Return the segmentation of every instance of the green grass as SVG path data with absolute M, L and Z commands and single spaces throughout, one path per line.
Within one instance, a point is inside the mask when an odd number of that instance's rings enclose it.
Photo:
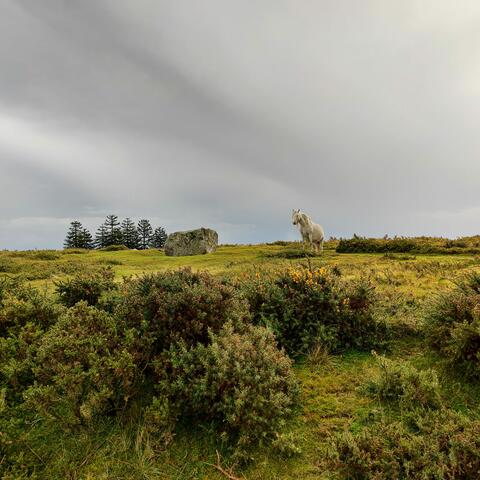
M 34 285 L 52 291 L 55 281 L 91 267 L 110 266 L 119 280 L 125 276 L 137 275 L 188 266 L 196 270 L 207 270 L 215 274 L 240 277 L 246 273 L 259 272 L 310 262 L 314 265 L 336 265 L 346 277 L 368 276 L 375 286 L 386 315 L 404 336 L 394 342 L 390 356 L 411 361 L 419 368 L 435 367 L 441 376 L 443 394 L 448 405 L 455 409 L 469 411 L 475 416 L 480 416 L 480 388 L 443 371 L 436 357 L 425 349 L 423 342 L 415 333 L 425 296 L 451 286 L 453 280 L 466 271 L 480 269 L 480 258 L 470 255 L 338 254 L 333 243 L 327 243 L 324 255 L 303 259 L 300 244 L 239 246 L 221 246 L 214 254 L 191 257 L 166 257 L 162 251 L 134 251 L 66 253 L 62 251 L 0 252 L 0 275 L 23 276 Z M 66 432 L 52 432 L 51 438 L 37 438 L 38 445 L 49 445 L 49 449 L 39 449 L 38 464 L 42 471 L 42 479 L 164 479 L 226 479 L 211 466 L 216 460 L 216 449 L 225 454 L 223 444 L 207 430 L 193 430 L 185 425 L 179 428 L 169 446 L 160 445 L 148 436 L 143 425 L 122 426 L 113 420 L 107 419 L 92 431 L 74 434 Z M 240 478 L 269 480 L 337 478 L 329 469 L 324 457 L 330 435 L 345 428 L 355 429 L 358 421 L 378 406 L 374 400 L 362 394 L 359 387 L 378 370 L 374 357 L 367 353 L 350 352 L 342 356 L 327 356 L 319 366 L 306 361 L 296 364 L 295 370 L 302 386 L 302 399 L 300 412 L 287 428 L 301 449 L 300 455 L 285 459 L 270 449 L 259 451 L 255 462 L 235 474 Z M 228 466 L 228 454 L 224 463 Z

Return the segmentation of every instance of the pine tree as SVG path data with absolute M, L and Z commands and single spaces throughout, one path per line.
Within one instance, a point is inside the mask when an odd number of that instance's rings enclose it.
M 93 249 L 94 247 L 94 242 L 92 236 L 92 235 L 88 229 L 84 228 L 83 228 L 80 233 L 80 240 L 81 248 L 88 249 Z
M 104 223 L 106 230 L 105 246 L 116 245 L 120 245 L 123 243 L 122 238 L 122 232 L 120 227 L 120 223 L 116 215 L 108 215 Z
M 95 236 L 95 240 L 94 242 L 95 248 L 101 249 L 107 246 L 107 229 L 106 227 L 103 223 L 98 229 Z
M 152 248 L 160 249 L 164 247 L 167 238 L 167 234 L 164 228 L 160 227 L 157 227 L 154 232 L 151 238 L 150 245 L 151 249 Z
M 81 248 L 81 239 L 83 228 L 81 222 L 77 221 L 72 221 L 66 237 L 64 243 L 64 248 Z
M 121 224 L 121 228 L 123 243 L 127 248 L 132 249 L 137 249 L 139 246 L 139 235 L 136 227 L 134 222 L 130 218 L 126 218 Z
M 139 221 L 137 228 L 140 240 L 139 249 L 144 250 L 148 248 L 153 233 L 153 229 L 148 219 L 143 219 Z

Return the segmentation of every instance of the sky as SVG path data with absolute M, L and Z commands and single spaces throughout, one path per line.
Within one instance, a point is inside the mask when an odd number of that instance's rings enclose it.
M 480 1 L 390 0 L 262 0 L 254 3 L 241 0 L 0 0 L 0 249 L 61 248 L 70 220 L 78 219 L 93 232 L 109 213 L 136 219 L 146 218 L 170 232 L 207 226 L 218 230 L 220 243 L 249 243 L 300 238 L 290 219 L 292 208 L 301 208 L 325 228 L 326 236 L 436 235 L 453 237 L 480 233 Z

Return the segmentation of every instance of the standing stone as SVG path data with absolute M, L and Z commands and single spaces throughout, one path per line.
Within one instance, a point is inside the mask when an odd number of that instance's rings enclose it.
M 196 255 L 210 253 L 214 252 L 218 244 L 218 235 L 216 231 L 206 228 L 201 228 L 199 229 L 181 232 L 175 232 L 169 235 L 166 241 L 164 248 L 165 254 L 168 256 L 177 256 Z

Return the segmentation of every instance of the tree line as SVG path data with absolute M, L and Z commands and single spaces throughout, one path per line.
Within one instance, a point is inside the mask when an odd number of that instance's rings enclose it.
M 96 232 L 95 237 L 92 236 L 91 232 L 78 221 L 72 221 L 66 236 L 64 243 L 64 248 L 71 248 L 98 249 L 108 247 L 114 245 L 123 245 L 130 249 L 144 250 L 150 248 L 163 248 L 167 237 L 167 233 L 163 227 L 152 228 L 150 221 L 146 219 L 142 219 L 136 224 L 129 218 L 125 218 L 121 223 L 116 215 L 108 215 L 104 223 L 100 225 Z

